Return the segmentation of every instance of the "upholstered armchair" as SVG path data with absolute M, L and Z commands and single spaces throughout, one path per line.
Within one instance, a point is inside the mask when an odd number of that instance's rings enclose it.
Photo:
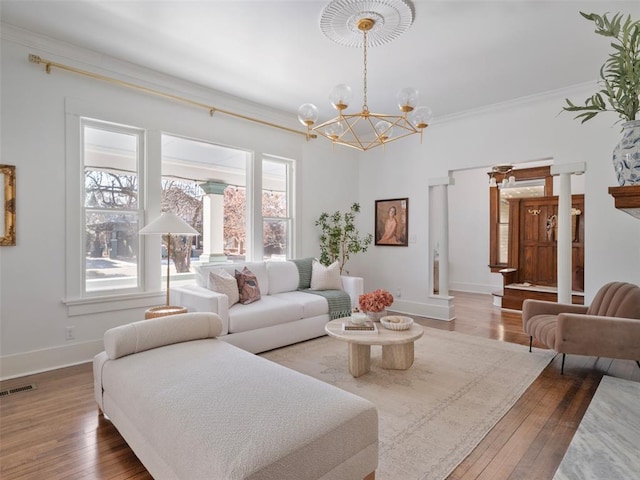
M 629 283 L 613 282 L 603 286 L 598 292 L 590 306 L 568 304 L 528 299 L 524 301 L 522 310 L 523 328 L 530 337 L 530 352 L 534 338 L 550 348 L 563 355 L 561 373 L 564 373 L 564 363 L 566 354 L 584 355 L 609 358 L 635 360 L 640 367 L 640 287 Z

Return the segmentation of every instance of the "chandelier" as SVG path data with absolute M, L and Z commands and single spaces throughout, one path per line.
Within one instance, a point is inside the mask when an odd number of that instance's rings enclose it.
M 369 110 L 367 103 L 367 47 L 384 44 L 397 37 L 411 25 L 413 18 L 413 10 L 406 0 L 334 0 L 325 8 L 321 17 L 321 28 L 327 37 L 339 44 L 350 46 L 363 46 L 363 103 L 361 112 L 349 114 L 346 112 L 352 97 L 351 87 L 343 84 L 336 85 L 330 92 L 329 100 L 338 113 L 336 117 L 316 125 L 319 113 L 317 107 L 309 102 L 301 105 L 298 110 L 298 120 L 307 127 L 307 138 L 311 138 L 315 132 L 337 144 L 365 151 L 411 135 L 419 133 L 422 141 L 422 132 L 429 124 L 433 115 L 430 108 L 422 106 L 417 106 L 418 90 L 411 88 L 403 88 L 397 93 L 396 98 L 400 114 L 375 113 Z

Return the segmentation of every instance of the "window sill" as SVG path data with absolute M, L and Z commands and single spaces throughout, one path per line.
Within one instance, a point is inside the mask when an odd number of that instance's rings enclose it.
M 166 297 L 165 292 L 149 292 L 132 294 L 110 295 L 81 298 L 77 298 L 63 299 L 62 301 L 67 307 L 69 316 L 75 316 L 93 314 L 113 311 L 126 310 L 149 307 L 164 304 Z

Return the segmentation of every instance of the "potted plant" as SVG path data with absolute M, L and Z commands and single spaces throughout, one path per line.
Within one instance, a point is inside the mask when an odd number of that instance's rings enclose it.
M 600 15 L 593 13 L 588 14 L 580 12 L 583 17 L 595 23 L 595 33 L 612 39 L 611 43 L 612 51 L 600 70 L 600 79 L 601 89 L 585 101 L 584 105 L 576 105 L 566 98 L 567 105 L 562 110 L 580 113 L 574 117 L 583 123 L 606 111 L 616 112 L 623 123 L 622 139 L 615 148 L 613 154 L 613 163 L 620 186 L 640 184 L 640 121 L 638 117 L 640 110 L 640 22 L 632 20 L 630 14 L 625 19 L 622 14 L 618 13 L 609 18 L 608 14 Z
M 319 260 L 323 265 L 328 266 L 338 260 L 340 273 L 343 273 L 344 266 L 349 259 L 351 255 L 361 252 L 366 252 L 373 239 L 372 233 L 361 237 L 355 226 L 355 217 L 360 211 L 360 205 L 357 203 L 353 203 L 349 211 L 344 213 L 337 211 L 332 214 L 323 212 L 314 224 L 321 228 L 320 243 L 321 254 Z

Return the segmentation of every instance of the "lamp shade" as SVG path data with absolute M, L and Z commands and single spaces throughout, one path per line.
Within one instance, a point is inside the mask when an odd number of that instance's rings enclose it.
M 155 234 L 168 235 L 195 235 L 199 234 L 196 230 L 175 214 L 170 212 L 165 212 L 159 217 L 141 229 L 139 230 L 139 234 L 144 235 Z

